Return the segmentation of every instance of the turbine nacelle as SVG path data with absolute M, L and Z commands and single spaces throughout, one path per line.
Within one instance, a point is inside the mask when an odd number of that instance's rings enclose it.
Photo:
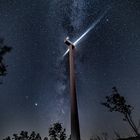
M 70 45 L 74 47 L 76 46 L 69 40 L 69 37 L 65 37 L 67 38 L 64 40 L 64 42 L 67 46 L 71 46 Z

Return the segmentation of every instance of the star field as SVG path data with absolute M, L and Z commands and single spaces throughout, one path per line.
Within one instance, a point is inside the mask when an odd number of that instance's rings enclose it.
M 26 130 L 30 131 L 34 130 L 38 132 L 43 136 L 47 135 L 48 129 L 51 123 L 58 121 L 63 123 L 66 129 L 68 134 L 70 134 L 70 112 L 69 89 L 69 80 L 68 59 L 67 55 L 63 60 L 62 56 L 67 49 L 63 41 L 65 37 L 69 36 L 72 41 L 76 39 L 96 20 L 103 11 L 110 7 L 108 12 L 96 27 L 87 34 L 77 46 L 76 55 L 76 69 L 77 87 L 79 111 L 81 135 L 83 139 L 87 140 L 92 136 L 106 132 L 113 138 L 114 130 L 118 131 L 123 137 L 132 132 L 124 122 L 123 124 L 121 116 L 107 112 L 100 104 L 106 95 L 111 94 L 111 87 L 116 86 L 122 95 L 126 97 L 129 103 L 135 107 L 133 117 L 137 124 L 140 114 L 140 93 L 140 78 L 139 74 L 140 70 L 140 11 L 140 0 L 128 0 L 124 1 L 118 0 L 68 0 L 61 1 L 59 0 L 28 0 L 24 1 L 18 0 L 0 0 L 0 36 L 4 38 L 6 44 L 13 47 L 13 51 L 5 58 L 8 65 L 8 75 L 3 79 L 3 83 L 0 87 L 0 138 L 10 135 L 21 130 Z

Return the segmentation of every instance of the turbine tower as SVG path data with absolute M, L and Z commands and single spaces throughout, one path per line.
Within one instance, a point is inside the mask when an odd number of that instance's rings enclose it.
M 70 41 L 68 37 L 64 40 L 64 43 L 68 46 L 69 54 L 69 66 L 70 72 L 69 70 L 70 74 L 70 96 L 71 100 L 70 98 L 71 102 L 71 139 L 74 140 L 80 140 L 80 130 L 79 123 L 78 108 L 77 102 L 76 87 L 75 69 L 74 57 L 75 55 L 75 48 L 74 44 Z
M 75 69 L 74 56 L 75 58 L 75 47 L 76 49 L 75 45 L 77 45 L 82 39 L 83 38 L 93 29 L 96 27 L 96 26 L 101 20 L 105 15 L 109 9 L 111 7 L 108 7 L 108 8 L 105 12 L 101 14 L 99 18 L 93 22 L 93 23 L 79 38 L 73 43 L 70 41 L 68 37 L 64 40 L 64 42 L 68 47 L 67 51 L 64 53 L 63 58 L 68 52 L 69 54 L 69 61 L 70 77 L 70 88 L 71 104 L 71 139 L 74 140 L 80 140 L 80 131 L 79 124 L 78 107 L 77 103 L 76 86 Z

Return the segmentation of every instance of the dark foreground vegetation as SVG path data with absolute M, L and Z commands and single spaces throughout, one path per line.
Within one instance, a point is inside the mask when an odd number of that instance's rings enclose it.
M 9 66 L 5 64 L 4 60 L 4 56 L 11 51 L 12 48 L 4 44 L 4 39 L 0 38 L 0 76 L 5 76 L 7 73 L 7 66 Z M 0 83 L 2 83 L 1 81 Z
M 123 117 L 122 119 L 127 123 L 128 123 L 133 133 L 133 136 L 128 138 L 121 138 L 121 137 L 118 132 L 114 132 L 115 137 L 116 136 L 115 140 L 140 140 L 139 127 L 140 126 L 136 127 L 136 125 L 133 120 L 132 115 L 132 113 L 134 109 L 134 107 L 133 107 L 127 103 L 125 98 L 121 95 L 119 93 L 116 87 L 113 87 L 112 89 L 112 93 L 110 96 L 106 96 L 104 101 L 101 104 L 109 110 L 109 112 L 116 112 L 120 113 Z M 13 134 L 12 138 L 11 136 L 10 138 L 9 136 L 2 140 L 71 140 L 70 136 L 68 136 L 66 135 L 66 131 L 62 126 L 62 124 L 58 122 L 59 123 L 55 123 L 50 127 L 48 132 L 48 136 L 44 138 L 41 137 L 39 133 L 35 133 L 34 131 L 30 134 L 26 131 L 22 131 L 18 134 Z M 93 137 L 89 140 L 111 140 L 108 135 L 107 133 L 102 133 L 102 135 L 100 136 Z
M 49 133 L 48 137 L 46 137 L 42 138 L 39 133 L 34 132 L 34 131 L 30 134 L 26 131 L 22 131 L 18 134 L 13 134 L 13 136 L 11 137 L 9 136 L 3 139 L 4 140 L 67 140 L 65 139 L 70 140 L 70 138 L 67 138 L 66 134 L 66 130 L 62 127 L 62 124 L 58 122 L 59 123 L 54 123 L 49 129 Z
M 109 112 L 117 112 L 123 116 L 123 121 L 125 121 L 130 127 L 132 131 L 134 136 L 133 137 L 125 138 L 121 138 L 119 134 L 117 133 L 115 133 L 116 136 L 118 140 L 140 140 L 139 126 L 136 126 L 136 125 L 132 117 L 132 113 L 134 109 L 134 107 L 127 103 L 127 102 L 124 96 L 120 95 L 120 94 L 115 86 L 114 88 L 113 86 L 112 90 L 112 94 L 110 96 L 106 96 L 105 101 L 101 103 L 101 104 L 107 108 Z M 101 139 L 96 139 L 99 140 Z

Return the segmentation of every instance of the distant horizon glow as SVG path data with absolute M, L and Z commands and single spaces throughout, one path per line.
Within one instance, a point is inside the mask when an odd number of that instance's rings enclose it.
M 95 21 L 94 21 L 92 25 L 79 37 L 73 44 L 75 46 L 80 42 L 82 38 L 83 38 L 93 29 L 95 28 L 93 27 L 97 27 L 96 26 L 101 20 L 105 15 L 107 13 L 108 9 Z M 63 54 L 63 58 L 69 51 L 69 49 L 67 49 L 67 51 Z

